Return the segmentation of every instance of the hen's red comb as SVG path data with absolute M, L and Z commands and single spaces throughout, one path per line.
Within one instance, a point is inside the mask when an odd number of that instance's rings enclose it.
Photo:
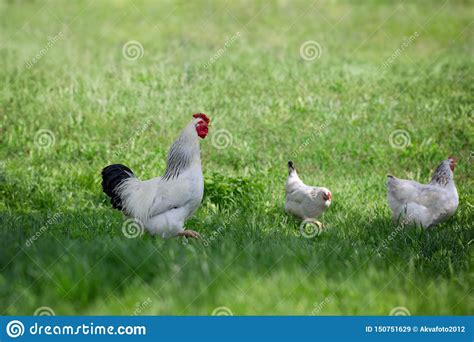
M 451 160 L 455 161 L 457 159 L 455 157 L 451 156 L 449 156 L 448 159 Z
M 203 113 L 197 113 L 192 116 L 195 118 L 200 118 L 204 120 L 208 125 L 210 121 L 210 119 Z

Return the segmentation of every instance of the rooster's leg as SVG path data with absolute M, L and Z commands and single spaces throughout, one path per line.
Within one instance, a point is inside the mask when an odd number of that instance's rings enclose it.
M 192 237 L 190 238 L 202 239 L 202 238 L 199 233 L 195 232 L 197 231 L 189 230 L 185 230 L 183 231 L 178 233 L 177 236 Z

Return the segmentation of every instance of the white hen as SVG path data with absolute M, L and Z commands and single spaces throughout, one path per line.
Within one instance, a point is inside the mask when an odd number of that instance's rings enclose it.
M 296 170 L 292 161 L 288 161 L 288 169 L 289 175 L 288 175 L 285 187 L 286 193 L 286 200 L 285 209 L 288 214 L 291 214 L 303 220 L 312 220 L 318 217 L 330 206 L 332 198 L 332 193 L 327 188 L 310 186 L 304 184 L 298 176 Z
M 200 237 L 197 232 L 190 230 L 185 230 L 184 223 L 199 207 L 203 196 L 204 186 L 199 147 L 199 137 L 204 139 L 208 132 L 209 119 L 204 113 L 193 114 L 193 119 L 185 128 L 169 150 L 166 170 L 163 176 L 144 181 L 137 179 L 129 168 L 120 164 L 110 165 L 103 169 L 102 174 L 103 180 L 102 184 L 103 190 L 111 199 L 113 207 L 122 211 L 127 215 L 138 220 L 150 234 L 158 234 L 164 239 L 175 236 Z
M 410 180 L 398 179 L 391 175 L 388 175 L 387 187 L 388 189 L 388 203 L 392 211 L 392 219 L 394 223 L 401 222 L 402 224 L 411 225 L 416 224 L 426 228 L 437 224 L 453 215 L 458 207 L 459 200 L 457 190 L 453 178 L 453 174 L 455 163 L 454 158 L 450 157 L 440 164 L 435 171 L 429 184 L 423 184 Z

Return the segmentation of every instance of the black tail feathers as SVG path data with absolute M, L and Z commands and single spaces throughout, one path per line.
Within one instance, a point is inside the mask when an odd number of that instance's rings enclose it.
M 102 186 L 103 192 L 107 194 L 111 199 L 111 203 L 114 208 L 121 210 L 123 210 L 120 196 L 116 192 L 117 187 L 126 179 L 131 177 L 135 174 L 126 166 L 119 164 L 114 164 L 106 167 L 102 170 Z

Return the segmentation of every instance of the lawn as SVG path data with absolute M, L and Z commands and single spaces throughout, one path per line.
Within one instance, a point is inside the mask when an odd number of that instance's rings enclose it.
M 9 315 L 54 314 L 59 315 L 200 315 L 221 314 L 246 315 L 465 315 L 474 313 L 472 254 L 474 203 L 473 161 L 474 127 L 473 1 L 284 1 L 10 1 L 0 0 L 0 314 Z M 167 150 L 195 111 L 207 113 L 212 121 L 209 136 L 200 142 L 206 194 L 201 207 L 186 226 L 203 234 L 204 241 L 154 238 L 145 234 L 131 239 L 123 233 L 123 214 L 112 209 L 101 189 L 100 169 L 113 162 L 127 165 L 143 180 L 163 174 Z M 386 199 L 386 173 L 427 183 L 434 168 L 451 154 L 457 158 L 455 180 L 461 200 L 454 217 L 432 229 L 400 228 L 392 225 Z M 299 222 L 284 213 L 284 187 L 289 159 L 293 160 L 304 182 L 328 187 L 333 193 L 333 203 L 321 219 L 326 226 L 322 234 L 307 238 L 299 234 Z

